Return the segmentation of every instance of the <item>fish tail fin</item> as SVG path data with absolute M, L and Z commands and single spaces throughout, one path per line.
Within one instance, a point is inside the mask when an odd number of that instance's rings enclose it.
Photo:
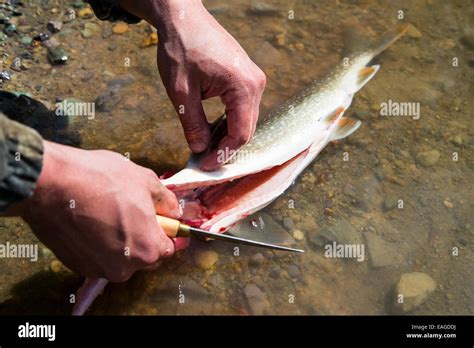
M 372 53 L 374 57 L 379 54 L 387 48 L 405 34 L 409 27 L 409 23 L 401 25 L 395 30 L 390 31 L 381 36 L 379 39 L 370 46 Z

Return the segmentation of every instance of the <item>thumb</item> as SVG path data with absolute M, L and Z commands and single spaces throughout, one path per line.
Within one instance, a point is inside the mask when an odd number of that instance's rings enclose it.
M 184 134 L 191 150 L 196 153 L 202 152 L 207 149 L 211 136 L 210 126 L 207 121 L 203 108 L 200 94 L 198 89 L 193 89 L 193 92 L 172 94 L 171 93 L 170 98 L 177 112 L 184 131 Z

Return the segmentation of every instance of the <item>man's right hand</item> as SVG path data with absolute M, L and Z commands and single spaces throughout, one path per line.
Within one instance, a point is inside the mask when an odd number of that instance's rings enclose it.
M 177 218 L 181 216 L 181 210 L 174 194 L 163 186 L 154 172 L 133 163 L 117 153 L 103 150 L 87 151 L 44 141 L 43 167 L 32 197 L 13 206 L 7 213 L 20 215 L 24 218 L 41 241 L 50 248 L 65 265 L 74 271 L 87 277 L 96 278 L 102 277 L 114 282 L 126 281 L 137 270 L 151 267 L 164 258 L 171 256 L 175 250 L 174 242 L 165 235 L 155 218 L 156 214 Z

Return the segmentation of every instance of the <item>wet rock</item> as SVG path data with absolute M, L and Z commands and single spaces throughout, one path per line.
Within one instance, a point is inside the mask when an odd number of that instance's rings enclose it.
M 98 96 L 95 100 L 96 110 L 100 112 L 111 112 L 120 101 L 121 97 L 119 93 L 120 87 L 121 86 L 115 85 L 110 87 L 103 93 Z
M 49 21 L 47 25 L 47 29 L 52 33 L 56 33 L 60 31 L 62 28 L 63 23 L 59 21 Z
M 446 200 L 443 201 L 444 206 L 448 209 L 452 209 L 453 207 L 453 203 L 446 199 Z
M 276 279 L 280 277 L 280 268 L 278 267 L 274 267 L 270 272 L 269 274 L 271 278 Z
M 304 44 L 302 43 L 296 43 L 294 46 L 297 51 L 304 51 Z
M 289 265 L 287 269 L 287 271 L 290 276 L 290 277 L 295 278 L 299 277 L 301 275 L 301 271 L 299 269 L 296 265 Z
M 258 253 L 254 255 L 250 258 L 250 259 L 249 263 L 254 266 L 258 266 L 264 263 L 265 259 L 265 258 L 262 253 Z
M 48 48 L 48 58 L 49 62 L 53 65 L 61 65 L 66 64 L 69 58 L 69 57 L 67 53 L 63 48 L 59 47 L 52 47 Z
M 327 234 L 327 237 L 331 237 L 335 234 L 335 241 L 341 244 L 362 244 L 362 239 L 358 232 L 354 229 L 350 223 L 345 220 L 340 220 L 331 228 L 332 234 Z
M 437 286 L 435 281 L 427 274 L 419 272 L 415 272 L 411 273 L 406 273 L 402 274 L 397 285 L 396 298 L 397 307 L 403 312 L 409 312 L 421 305 L 433 293 Z M 402 295 L 403 303 L 398 303 L 399 295 Z
M 216 274 L 209 276 L 208 280 L 207 278 L 207 283 L 211 286 L 215 288 L 221 287 L 222 285 L 222 278 L 220 275 Z
M 113 33 L 111 27 L 107 26 L 106 26 L 102 29 L 102 33 L 101 35 L 103 39 L 106 39 L 110 37 Z
M 416 162 L 421 165 L 425 167 L 429 167 L 434 165 L 438 161 L 440 157 L 440 153 L 436 150 L 428 150 L 430 151 L 421 152 L 416 155 Z
M 284 33 L 280 33 L 275 36 L 275 41 L 276 45 L 280 46 L 284 46 L 286 42 L 286 34 Z
M 266 257 L 264 258 L 271 259 L 275 256 L 274 255 L 273 252 L 270 250 L 265 250 L 264 249 L 263 254 Z
M 297 229 L 296 228 L 293 232 L 293 238 L 298 241 L 299 241 L 303 240 L 305 235 L 304 234 L 301 230 Z
M 10 37 L 14 35 L 17 31 L 17 29 L 15 25 L 13 24 L 9 24 L 5 26 L 3 30 L 4 34 Z
M 378 268 L 396 265 L 399 261 L 399 255 L 395 246 L 393 243 L 389 243 L 385 241 L 380 237 L 373 233 L 369 232 L 364 234 L 367 242 L 367 249 L 369 253 L 371 267 Z
M 291 232 L 294 228 L 294 224 L 293 220 L 289 217 L 285 217 L 284 219 L 283 217 L 283 225 L 287 230 Z
M 211 250 L 198 250 L 194 253 L 193 257 L 196 265 L 203 270 L 208 270 L 212 269 L 218 260 L 219 256 L 218 255 L 215 251 Z
M 383 204 L 383 208 L 385 211 L 389 211 L 393 209 L 397 206 L 398 202 L 398 198 L 397 197 L 392 195 L 388 195 L 384 200 Z
M 250 310 L 253 315 L 263 315 L 268 308 L 269 304 L 263 292 L 255 285 L 251 284 L 246 286 L 244 290 L 244 293 L 246 297 L 248 305 Z
M 181 288 L 183 292 L 186 297 L 190 297 L 192 299 L 200 299 L 208 297 L 208 293 L 206 289 L 195 281 L 196 280 L 191 279 L 187 279 L 182 283 Z
M 85 7 L 77 11 L 77 16 L 80 18 L 92 18 L 94 15 L 94 13 L 90 7 Z
M 455 136 L 454 137 L 452 141 L 453 144 L 457 146 L 462 146 L 463 142 L 463 140 L 461 136 L 457 135 Z
M 113 33 L 118 34 L 123 34 L 128 31 L 129 27 L 127 23 L 121 22 L 120 22 L 113 26 L 112 31 Z
M 3 81 L 10 81 L 11 79 L 11 74 L 7 71 L 0 71 L 0 80 Z
M 50 269 L 55 273 L 59 273 L 61 270 L 63 266 L 61 262 L 57 260 L 55 260 L 50 263 Z
M 97 24 L 91 22 L 87 22 L 84 24 L 84 28 L 81 33 L 84 38 L 88 38 L 94 36 L 99 32 L 100 28 Z
M 251 15 L 260 16 L 276 16 L 280 15 L 280 9 L 276 7 L 267 3 L 259 1 L 253 1 L 250 7 L 248 8 L 247 13 Z

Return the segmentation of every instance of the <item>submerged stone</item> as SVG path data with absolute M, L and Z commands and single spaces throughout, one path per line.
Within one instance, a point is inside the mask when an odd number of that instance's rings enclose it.
M 69 57 L 65 50 L 59 47 L 50 47 L 52 48 L 48 48 L 48 59 L 52 65 L 61 65 L 66 64 L 69 58 Z

